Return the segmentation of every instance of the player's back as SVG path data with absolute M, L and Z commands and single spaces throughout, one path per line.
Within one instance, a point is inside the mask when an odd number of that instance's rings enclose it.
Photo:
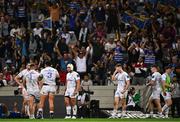
M 56 85 L 56 76 L 58 75 L 58 71 L 54 68 L 50 67 L 45 67 L 47 68 L 42 69 L 40 74 L 44 75 L 43 76 L 44 83 L 48 84 L 49 85 Z

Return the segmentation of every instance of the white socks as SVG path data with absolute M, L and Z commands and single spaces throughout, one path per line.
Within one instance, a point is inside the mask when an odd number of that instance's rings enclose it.
M 76 116 L 77 114 L 77 105 L 75 105 L 72 107 L 73 111 L 73 116 Z
M 71 114 L 71 106 L 66 106 L 66 113 L 69 117 Z
M 169 108 L 167 104 L 165 104 L 162 109 L 162 113 L 163 112 L 167 111 L 165 110 Z

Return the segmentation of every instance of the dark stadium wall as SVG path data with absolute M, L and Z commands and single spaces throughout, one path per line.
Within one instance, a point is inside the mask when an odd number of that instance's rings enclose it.
M 14 102 L 17 102 L 18 106 L 18 110 L 21 111 L 22 105 L 22 97 L 20 96 L 1 96 L 0 99 L 0 103 L 3 103 L 7 105 L 9 111 L 13 111 L 13 106 Z M 58 95 L 59 96 L 55 96 L 55 100 L 54 105 L 55 112 L 53 113 L 55 113 L 54 117 L 57 118 L 64 118 L 65 116 L 65 109 L 64 100 L 64 96 Z M 48 99 L 47 99 L 45 104 L 44 113 L 44 118 L 49 118 L 49 108 Z

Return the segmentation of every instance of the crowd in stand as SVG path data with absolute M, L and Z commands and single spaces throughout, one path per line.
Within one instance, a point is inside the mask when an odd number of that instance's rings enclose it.
M 44 67 L 45 60 L 49 60 L 53 63 L 53 67 L 57 68 L 60 74 L 62 86 L 65 82 L 66 70 L 66 65 L 69 63 L 73 63 L 82 80 L 87 81 L 92 85 L 108 85 L 109 83 L 108 77 L 112 74 L 114 67 L 117 63 L 123 64 L 124 69 L 131 77 L 131 83 L 134 85 L 141 85 L 145 84 L 145 79 L 149 74 L 149 67 L 153 64 L 157 64 L 159 67 L 162 73 L 164 66 L 170 65 L 173 67 L 173 71 L 170 76 L 179 80 L 180 66 L 179 68 L 180 60 L 180 37 L 178 36 L 180 33 L 180 8 L 169 5 L 164 5 L 160 3 L 153 4 L 150 2 L 145 2 L 141 0 L 57 0 L 4 0 L 6 1 L 1 0 L 0 17 L 0 79 L 2 79 L 0 82 L 1 86 L 7 85 L 7 84 L 15 86 L 14 76 L 26 66 L 30 59 L 33 59 L 36 65 L 37 71 Z M 128 23 L 123 22 L 121 18 L 124 12 L 128 12 L 135 17 L 148 18 L 151 23 L 141 28 L 137 28 L 133 20 Z M 48 17 L 51 17 L 52 21 L 52 27 L 50 31 L 43 27 L 43 20 Z

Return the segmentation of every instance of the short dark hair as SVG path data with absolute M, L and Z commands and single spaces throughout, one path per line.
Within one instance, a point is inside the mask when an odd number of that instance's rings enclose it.
M 150 67 L 152 68 L 155 67 L 153 68 L 158 68 L 158 65 L 154 64 Z
M 167 66 L 165 66 L 164 70 L 165 68 L 165 70 L 173 68 L 169 65 Z
M 48 60 L 46 61 L 45 62 L 46 67 L 47 66 L 51 66 L 51 62 Z
M 115 65 L 117 66 L 115 67 L 121 67 L 123 66 L 119 63 Z

